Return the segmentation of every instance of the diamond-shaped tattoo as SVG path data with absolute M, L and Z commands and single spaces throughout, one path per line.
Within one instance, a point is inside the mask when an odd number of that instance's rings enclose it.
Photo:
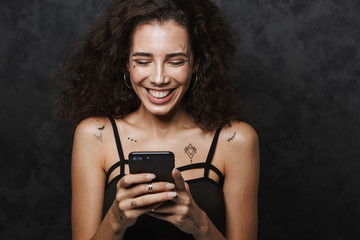
M 184 148 L 186 154 L 189 156 L 191 164 L 192 164 L 192 160 L 194 156 L 197 151 L 196 147 L 192 146 L 190 142 L 188 146 Z

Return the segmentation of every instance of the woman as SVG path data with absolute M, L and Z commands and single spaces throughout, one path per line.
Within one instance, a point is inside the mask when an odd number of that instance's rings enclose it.
M 73 239 L 185 239 L 256 239 L 257 225 L 257 195 L 259 163 L 257 134 L 249 125 L 242 121 L 229 75 L 229 60 L 234 50 L 229 32 L 222 20 L 217 7 L 208 0 L 124 0 L 115 2 L 87 34 L 66 66 L 63 76 L 71 83 L 62 94 L 60 101 L 66 115 L 76 126 L 72 159 L 72 215 Z M 172 151 L 175 155 L 175 168 L 172 173 L 175 183 L 157 182 L 153 173 L 129 174 L 126 156 L 133 151 Z

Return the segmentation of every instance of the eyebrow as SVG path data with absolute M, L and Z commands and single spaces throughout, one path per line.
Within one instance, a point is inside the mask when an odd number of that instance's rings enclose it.
M 172 54 L 168 54 L 167 53 L 166 58 L 171 58 L 181 56 L 188 58 L 188 55 L 184 53 L 170 53 Z M 153 55 L 154 54 L 143 52 L 137 52 L 133 54 L 132 57 L 140 56 L 145 57 L 152 57 Z
M 137 52 L 133 54 L 132 57 L 139 56 L 149 57 L 154 56 L 152 54 L 143 52 Z
M 184 53 L 170 53 L 172 54 L 167 54 L 167 58 L 169 58 L 181 56 L 188 58 L 188 55 Z

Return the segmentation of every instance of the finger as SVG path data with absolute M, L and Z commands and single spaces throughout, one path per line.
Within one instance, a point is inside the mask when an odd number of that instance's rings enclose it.
M 148 212 L 156 212 L 156 210 L 167 202 L 169 201 L 165 201 L 165 202 L 158 203 L 147 206 L 146 208 Z
M 154 174 L 150 173 L 143 173 L 139 174 L 128 174 L 122 177 L 118 183 L 118 187 L 126 188 L 131 186 L 134 184 L 138 184 L 148 182 L 156 178 L 156 177 Z
M 147 211 L 151 210 L 152 205 L 157 204 L 159 204 L 172 199 L 177 195 L 176 192 L 160 192 L 162 193 L 149 194 L 143 195 L 136 198 L 130 199 L 120 202 L 119 207 L 123 210 L 128 210 L 142 208 Z
M 163 204 L 157 208 L 155 209 L 154 209 L 156 213 L 168 214 L 172 214 L 181 213 L 182 211 L 182 206 L 179 205 L 173 202 L 173 199 L 172 201 L 168 201 Z
M 174 218 L 172 214 L 167 214 L 155 212 L 149 211 L 151 212 L 147 212 L 147 214 L 155 218 L 166 221 L 171 222 L 172 222 L 171 219 Z
M 128 188 L 128 191 L 124 191 L 120 194 L 122 199 L 129 198 L 134 198 L 134 197 L 146 194 L 151 193 L 163 192 L 171 190 L 175 188 L 175 186 L 173 183 L 161 182 L 147 182 L 149 183 L 137 184 L 130 188 Z
M 151 213 L 155 213 L 156 209 L 165 203 L 166 202 L 160 202 L 162 203 L 158 203 L 150 205 L 143 207 L 142 207 L 132 210 L 129 211 L 134 211 L 136 214 L 136 216 L 139 216 L 143 214 L 151 212 Z
M 175 187 L 177 191 L 182 191 L 186 190 L 185 183 L 180 171 L 179 170 L 175 168 L 172 172 L 172 175 L 175 181 Z
M 154 212 L 157 207 L 161 206 L 164 202 L 160 202 L 162 203 L 158 203 L 150 205 L 144 207 L 140 207 L 130 210 L 125 211 L 128 213 L 126 215 L 131 218 L 135 218 L 139 217 L 139 216 L 150 212 Z

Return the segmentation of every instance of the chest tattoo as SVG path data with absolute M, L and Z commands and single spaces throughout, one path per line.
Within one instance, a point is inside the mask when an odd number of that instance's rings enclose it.
M 137 140 L 129 137 L 127 139 L 132 142 L 137 142 Z
M 190 159 L 190 163 L 192 164 L 192 161 L 194 156 L 197 152 L 197 148 L 195 147 L 190 143 L 189 144 L 189 145 L 184 148 L 185 153 L 187 154 Z

